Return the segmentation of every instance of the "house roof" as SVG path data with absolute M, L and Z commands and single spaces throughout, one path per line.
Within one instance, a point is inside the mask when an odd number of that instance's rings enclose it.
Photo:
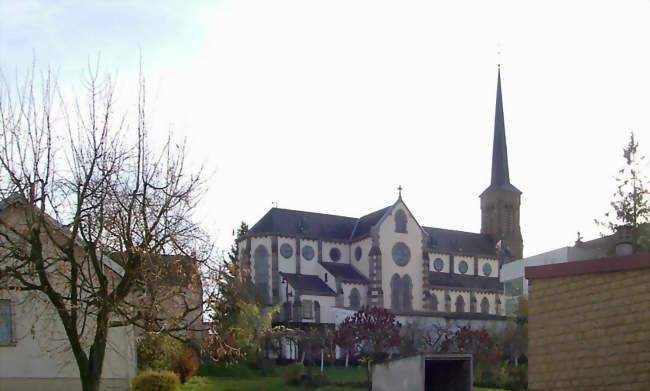
M 428 277 L 428 284 L 435 286 L 441 286 L 453 288 L 499 291 L 503 291 L 503 284 L 499 282 L 498 278 L 479 276 L 471 276 L 438 272 L 429 272 Z
M 390 206 L 376 211 L 366 215 L 358 219 L 352 232 L 349 238 L 350 240 L 354 240 L 361 237 L 368 235 L 373 227 L 393 208 Z
M 336 293 L 324 282 L 316 275 L 310 275 L 287 273 L 280 272 L 280 273 L 292 288 L 301 294 L 328 296 L 336 296 Z
M 341 280 L 343 282 L 354 282 L 359 283 L 366 284 L 370 281 L 364 276 L 350 264 L 329 262 L 322 262 L 321 265 L 330 273 L 336 278 Z

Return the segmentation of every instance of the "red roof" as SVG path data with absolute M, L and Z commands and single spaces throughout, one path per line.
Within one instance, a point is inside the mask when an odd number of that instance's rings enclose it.
M 525 267 L 525 276 L 528 280 L 576 275 L 587 274 L 622 271 L 629 270 L 650 268 L 650 253 L 643 253 L 624 256 L 618 256 L 580 261 L 537 266 Z

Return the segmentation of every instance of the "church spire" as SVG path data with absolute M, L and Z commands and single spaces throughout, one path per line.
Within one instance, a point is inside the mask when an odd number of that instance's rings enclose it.
M 501 82 L 500 71 L 500 64 L 498 70 L 497 90 L 495 112 L 494 132 L 493 145 L 492 163 L 491 182 L 487 190 L 493 189 L 521 192 L 510 183 L 506 140 L 505 133 L 505 128 Z
M 521 258 L 523 253 L 523 242 L 520 227 L 520 220 L 519 216 L 521 192 L 510 183 L 506 141 L 500 71 L 500 66 L 498 70 L 497 92 L 495 114 L 492 165 L 491 182 L 489 187 L 480 195 L 481 203 L 481 233 L 490 235 L 494 242 L 501 240 L 510 256 L 516 259 Z

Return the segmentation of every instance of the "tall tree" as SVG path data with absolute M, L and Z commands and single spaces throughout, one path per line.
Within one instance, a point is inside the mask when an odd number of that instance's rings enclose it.
M 228 257 L 231 263 L 236 264 L 239 256 L 239 241 L 242 237 L 244 235 L 248 232 L 249 228 L 248 224 L 242 220 L 236 232 L 236 236 L 235 240 L 230 249 L 228 253 Z
M 176 291 L 181 297 L 177 312 L 168 315 L 163 319 L 157 316 L 165 305 L 165 299 L 155 296 L 167 293 L 166 289 L 149 289 L 156 281 L 168 278 L 167 263 L 161 262 L 161 256 L 178 256 L 193 263 L 191 270 L 198 273 L 200 263 L 209 258 L 212 248 L 207 236 L 193 220 L 193 214 L 206 186 L 202 171 L 189 171 L 185 161 L 186 149 L 168 137 L 159 147 L 153 147 L 151 133 L 146 119 L 144 77 L 139 80 L 139 96 L 133 117 L 119 113 L 115 106 L 114 85 L 110 77 L 100 77 L 96 67 L 86 75 L 83 93 L 69 105 L 64 102 L 56 82 L 48 71 L 40 79 L 34 69 L 20 85 L 11 85 L 4 79 L 0 79 L 0 196 L 3 200 L 0 223 L 0 288 L 19 295 L 28 295 L 52 310 L 53 316 L 61 325 L 78 369 L 83 391 L 98 390 L 108 343 L 109 328 L 130 325 L 181 336 L 188 326 L 181 320 L 189 311 L 201 309 L 202 303 L 195 305 L 183 297 L 184 289 Z
M 642 224 L 647 223 L 650 216 L 650 207 L 648 199 L 647 179 L 643 172 L 642 163 L 646 157 L 638 154 L 639 143 L 635 140 L 634 133 L 630 133 L 628 144 L 623 149 L 624 166 L 618 171 L 616 178 L 617 189 L 613 194 L 613 199 L 610 203 L 612 210 L 606 213 L 603 221 L 596 219 L 597 224 L 608 229 L 613 233 L 621 226 L 631 229 L 634 236 L 634 244 L 637 248 L 642 245 L 644 234 L 640 228 Z

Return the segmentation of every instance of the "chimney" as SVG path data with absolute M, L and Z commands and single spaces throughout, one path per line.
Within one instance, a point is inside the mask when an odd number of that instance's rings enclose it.
M 633 241 L 633 233 L 634 229 L 630 226 L 618 226 L 615 234 L 616 236 L 615 255 L 620 256 L 634 254 Z

